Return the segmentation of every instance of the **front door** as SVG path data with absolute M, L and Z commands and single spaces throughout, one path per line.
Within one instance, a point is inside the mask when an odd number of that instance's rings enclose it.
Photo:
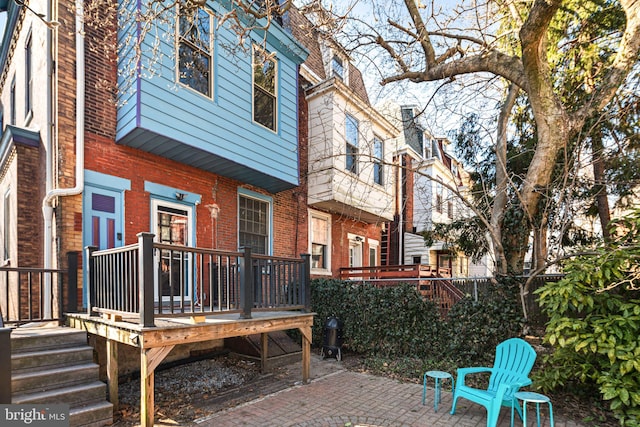
M 158 295 L 158 290 L 156 286 L 156 300 L 171 301 L 177 302 L 188 301 L 191 295 L 192 269 L 192 264 L 191 256 L 185 252 L 162 249 L 157 254 L 157 262 L 160 266 L 158 274 L 161 295 Z M 190 239 L 192 219 L 192 207 L 168 202 L 156 201 L 153 205 L 153 213 L 155 220 L 155 234 L 157 242 L 170 245 L 190 246 Z
M 90 246 L 96 247 L 100 250 L 109 249 L 123 245 L 123 229 L 122 208 L 123 204 L 122 199 L 123 195 L 121 191 L 110 190 L 86 184 L 85 185 L 84 197 L 83 204 L 84 208 L 83 223 L 83 247 Z M 87 296 L 87 286 L 83 286 L 83 300 L 86 304 Z

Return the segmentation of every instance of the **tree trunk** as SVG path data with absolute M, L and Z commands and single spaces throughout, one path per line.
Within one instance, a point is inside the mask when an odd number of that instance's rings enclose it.
M 512 83 L 509 87 L 506 99 L 501 109 L 498 121 L 497 138 L 495 151 L 496 155 L 495 162 L 496 178 L 496 194 L 493 203 L 490 223 L 492 244 L 496 261 L 495 272 L 497 274 L 503 275 L 507 273 L 508 264 L 502 242 L 502 233 L 503 221 L 507 205 L 508 197 L 507 193 L 508 179 L 506 167 L 507 163 L 507 129 L 510 115 L 517 98 L 519 87 Z

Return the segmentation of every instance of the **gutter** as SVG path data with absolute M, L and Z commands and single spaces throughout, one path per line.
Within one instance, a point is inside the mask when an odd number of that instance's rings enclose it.
M 44 269 L 51 269 L 53 265 L 53 249 L 54 245 L 52 229 L 53 217 L 53 202 L 58 197 L 71 196 L 81 194 L 84 189 L 84 143 L 85 97 L 85 63 L 84 32 L 82 19 L 83 15 L 83 5 L 82 0 L 75 0 L 75 19 L 76 83 L 76 163 L 75 186 L 71 188 L 53 188 L 53 159 L 54 139 L 52 135 L 54 127 L 57 135 L 57 129 L 53 112 L 54 106 L 53 101 L 57 102 L 57 83 L 52 80 L 57 79 L 57 73 L 48 84 L 48 123 L 47 142 L 46 187 L 47 191 L 42 203 L 42 208 L 44 219 Z M 49 276 L 44 291 L 44 300 L 49 301 L 52 297 L 52 288 Z M 51 71 L 51 36 L 47 37 L 47 44 L 50 42 L 47 61 Z M 53 0 L 47 4 L 50 18 Z M 52 316 L 45 311 L 45 317 Z M 55 87 L 55 95 L 51 92 Z

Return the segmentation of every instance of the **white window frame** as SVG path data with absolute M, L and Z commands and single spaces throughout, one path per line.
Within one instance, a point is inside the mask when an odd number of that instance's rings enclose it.
M 308 215 L 309 220 L 308 223 L 309 228 L 308 251 L 313 257 L 313 245 L 314 241 L 313 236 L 313 230 L 312 219 L 315 218 L 325 221 L 327 226 L 326 233 L 327 237 L 325 257 L 326 268 L 319 268 L 313 267 L 313 263 L 312 261 L 311 274 L 324 274 L 331 275 L 331 242 L 332 218 L 330 214 L 308 209 Z
M 345 170 L 356 175 L 359 173 L 358 157 L 359 149 L 359 129 L 360 125 L 359 120 L 352 115 L 348 113 L 345 116 Z M 352 122 L 355 126 L 355 141 L 350 141 L 349 136 L 349 123 Z M 350 167 L 348 159 L 352 158 L 352 167 Z
M 258 45 L 253 45 L 253 49 L 251 58 L 252 94 L 252 119 L 254 123 L 277 134 L 278 130 L 279 98 L 279 66 L 278 61 L 274 55 Z M 255 60 L 257 55 L 261 55 L 265 57 L 267 61 L 273 62 L 274 66 L 274 84 L 273 93 L 270 93 L 268 89 L 261 86 L 256 82 L 256 68 L 258 65 Z M 273 127 L 270 127 L 256 120 L 256 90 L 264 92 L 267 95 L 272 97 L 273 101 Z
M 372 239 L 368 239 L 369 252 L 368 257 L 369 266 L 374 266 L 378 265 L 379 256 L 380 252 L 379 249 L 380 243 L 378 240 Z M 371 263 L 371 251 L 375 252 L 374 253 L 375 261 L 372 265 Z
M 372 151 L 373 173 L 373 182 L 378 185 L 383 186 L 385 182 L 384 175 L 384 152 L 385 146 L 383 139 L 375 135 L 374 134 L 372 145 Z M 379 144 L 380 149 L 380 153 L 376 153 L 376 148 Z
M 205 51 L 202 47 L 198 46 L 182 37 L 181 27 L 180 29 L 181 17 L 180 4 L 177 5 L 176 28 L 176 81 L 182 86 L 202 96 L 213 99 L 214 93 L 214 68 L 213 63 L 214 59 L 213 28 L 213 15 L 207 8 L 197 8 L 193 13 L 198 13 L 202 11 L 207 14 L 209 21 L 209 40 L 208 51 Z M 208 57 L 209 62 L 208 77 L 208 93 L 204 93 L 188 84 L 181 81 L 180 47 L 183 42 L 195 52 L 199 52 L 200 55 Z

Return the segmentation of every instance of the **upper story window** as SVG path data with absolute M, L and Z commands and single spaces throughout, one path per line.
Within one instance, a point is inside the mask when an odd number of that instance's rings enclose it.
M 32 58 L 32 36 L 30 33 L 25 44 L 25 111 L 25 115 L 28 115 L 32 111 L 33 101 L 33 87 Z
M 273 54 L 268 53 L 258 46 L 254 46 L 253 63 L 253 120 L 271 130 L 276 131 L 277 105 L 277 63 Z
M 15 76 L 14 76 L 11 82 L 10 91 L 10 120 L 9 124 L 14 125 L 16 125 L 16 83 Z
M 253 253 L 262 254 L 269 254 L 270 250 L 271 208 L 271 202 L 270 198 L 251 197 L 240 193 L 238 203 L 239 209 L 238 216 L 239 220 L 238 231 L 238 237 L 239 247 L 250 247 Z
M 344 65 L 342 59 L 336 55 L 334 55 L 332 59 L 331 66 L 331 71 L 332 75 L 341 79 L 341 80 L 345 80 L 344 69 Z
M 383 185 L 383 168 L 384 148 L 382 140 L 377 137 L 374 137 L 373 144 L 373 176 L 375 184 Z
M 441 182 L 442 180 L 440 176 L 436 176 L 436 192 L 435 205 L 436 212 L 441 213 L 443 212 L 443 185 Z
M 212 15 L 200 8 L 188 8 L 183 6 L 179 11 L 178 30 L 178 76 L 179 82 L 207 96 L 212 96 L 212 55 L 213 51 L 211 26 Z
M 359 125 L 358 121 L 353 117 L 347 113 L 345 125 L 346 147 L 346 151 L 345 168 L 350 172 L 356 174 L 358 173 L 358 168 L 357 157 L 358 153 Z

